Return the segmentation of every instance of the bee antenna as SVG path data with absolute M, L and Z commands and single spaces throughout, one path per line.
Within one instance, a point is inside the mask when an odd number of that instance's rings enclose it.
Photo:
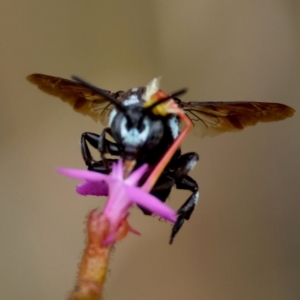
M 107 93 L 108 92 L 95 86 L 76 76 L 72 76 L 71 78 L 77 82 L 103 97 L 115 105 L 120 111 L 125 112 L 125 110 L 121 103 Z
M 171 99 L 172 98 L 174 98 L 186 93 L 188 89 L 184 88 L 182 89 L 181 89 L 175 92 L 168 96 L 157 101 L 151 105 L 145 108 L 147 109 L 144 110 L 150 111 L 156 106 Z

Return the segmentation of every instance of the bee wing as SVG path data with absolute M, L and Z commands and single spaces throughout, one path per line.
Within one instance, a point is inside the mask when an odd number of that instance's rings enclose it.
M 214 136 L 225 132 L 242 130 L 245 126 L 252 126 L 259 122 L 269 122 L 282 120 L 293 115 L 295 110 L 283 104 L 277 103 L 247 102 L 184 102 L 180 101 L 178 104 L 180 105 L 194 125 L 194 131 L 199 137 Z
M 26 77 L 30 82 L 38 86 L 38 88 L 47 93 L 51 95 L 56 96 L 68 103 L 72 106 L 74 110 L 84 115 L 89 115 L 95 122 L 100 121 L 103 125 L 107 124 L 109 114 L 114 107 L 114 105 L 101 95 L 97 94 L 88 88 L 76 82 L 69 80 L 57 77 L 50 76 L 41 74 L 33 74 Z M 106 90 L 102 90 L 111 96 L 115 98 L 115 94 Z

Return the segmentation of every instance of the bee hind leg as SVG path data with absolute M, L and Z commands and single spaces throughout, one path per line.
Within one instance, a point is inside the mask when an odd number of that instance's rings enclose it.
M 197 162 L 199 158 L 198 153 L 186 153 L 178 158 L 178 159 L 175 163 L 175 167 L 176 165 L 174 176 L 176 188 L 179 189 L 188 190 L 192 192 L 192 194 L 184 203 L 178 210 L 178 216 L 176 221 L 173 226 L 169 243 L 172 244 L 174 238 L 178 232 L 181 228 L 185 220 L 189 220 L 192 213 L 198 201 L 199 195 L 199 190 L 197 182 L 194 179 L 187 175 L 190 170 L 194 167 Z
M 186 189 L 192 191 L 192 194 L 179 209 L 178 212 L 178 216 L 176 221 L 174 225 L 173 226 L 169 243 L 172 244 L 173 241 L 175 236 L 178 232 L 182 226 L 185 220 L 189 220 L 192 213 L 198 201 L 199 195 L 198 185 L 196 181 L 187 175 L 186 177 L 181 180 L 181 182 L 176 184 L 177 189 Z

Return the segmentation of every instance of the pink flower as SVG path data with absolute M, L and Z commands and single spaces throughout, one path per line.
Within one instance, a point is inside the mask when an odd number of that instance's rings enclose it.
M 171 222 L 175 222 L 177 213 L 171 208 L 152 195 L 145 191 L 143 187 L 138 187 L 138 182 L 144 174 L 147 168 L 146 164 L 134 171 L 128 178 L 124 179 L 123 176 L 124 172 L 123 168 L 123 164 L 120 159 L 117 163 L 112 166 L 112 172 L 108 175 L 86 170 L 68 169 L 59 168 L 58 172 L 64 175 L 74 178 L 84 180 L 84 182 L 77 186 L 77 192 L 83 195 L 98 195 L 96 196 L 108 195 L 108 198 L 102 213 L 106 216 L 110 223 L 110 231 L 106 239 L 107 244 L 113 242 L 116 240 L 117 231 L 129 214 L 129 209 L 136 204 L 161 217 Z

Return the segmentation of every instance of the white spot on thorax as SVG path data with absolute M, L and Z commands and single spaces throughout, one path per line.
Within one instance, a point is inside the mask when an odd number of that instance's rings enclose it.
M 172 136 L 175 140 L 178 136 L 180 131 L 179 128 L 179 123 L 177 117 L 171 117 L 173 118 L 169 119 L 169 126 L 171 130 Z
M 126 106 L 127 106 L 139 103 L 139 99 L 138 99 L 137 95 L 131 95 L 129 98 L 129 99 L 124 100 L 123 104 Z

